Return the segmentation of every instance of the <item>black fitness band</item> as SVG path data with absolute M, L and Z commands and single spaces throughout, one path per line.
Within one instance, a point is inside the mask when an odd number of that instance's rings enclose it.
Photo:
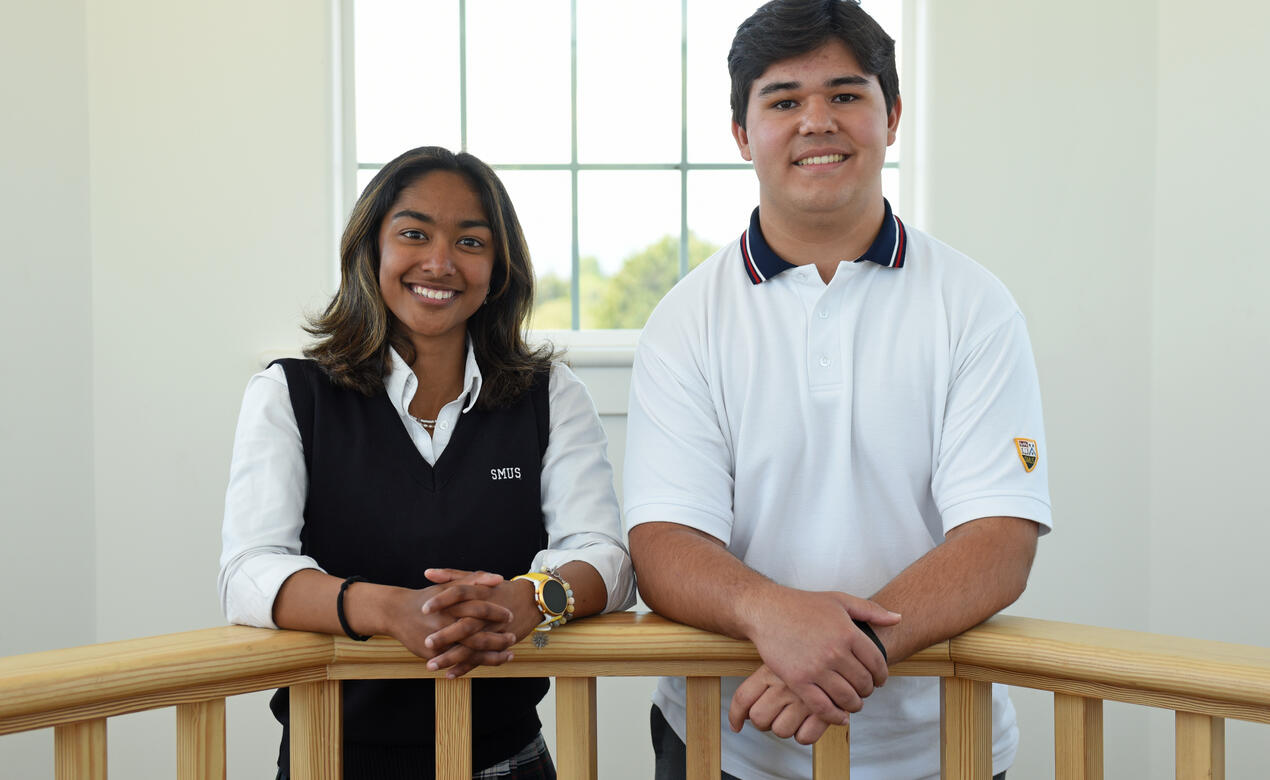
M 348 637 L 356 641 L 363 642 L 369 640 L 370 636 L 361 635 L 353 631 L 347 621 L 344 608 L 344 597 L 346 589 L 354 582 L 365 582 L 365 578 L 358 576 L 352 576 L 343 581 L 338 592 L 336 604 L 337 616 L 342 629 Z M 873 641 L 877 641 L 875 636 Z
M 884 660 L 889 663 L 886 650 L 882 643 L 869 623 L 853 619 L 855 626 L 861 630 L 867 637 L 873 641 L 883 656 Z

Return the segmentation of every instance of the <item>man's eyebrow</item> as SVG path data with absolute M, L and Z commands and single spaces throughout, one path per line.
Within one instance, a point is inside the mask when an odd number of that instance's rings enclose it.
M 390 220 L 395 220 L 401 218 L 408 218 L 429 224 L 435 224 L 436 220 L 432 217 L 424 213 L 409 209 L 403 209 L 393 214 Z M 478 219 L 474 220 L 464 220 L 459 223 L 460 228 L 483 228 L 492 230 L 488 221 L 483 219 Z
M 801 86 L 801 82 L 793 81 L 788 81 L 784 82 L 773 82 L 763 86 L 757 93 L 759 97 L 765 96 L 774 93 L 787 91 L 796 89 Z
M 858 75 L 849 75 L 847 76 L 841 76 L 831 79 L 826 82 L 826 86 L 832 87 L 843 86 L 866 86 L 870 83 L 866 77 Z
M 802 86 L 801 82 L 795 81 L 785 81 L 783 82 L 773 82 L 765 85 L 759 89 L 757 96 L 762 97 L 775 93 L 796 90 Z M 854 74 L 835 77 L 826 81 L 825 86 L 829 87 L 852 86 L 868 86 L 869 80 L 864 76 Z

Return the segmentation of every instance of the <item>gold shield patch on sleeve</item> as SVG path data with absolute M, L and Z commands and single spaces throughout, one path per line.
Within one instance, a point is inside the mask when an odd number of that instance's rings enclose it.
M 1024 467 L 1026 472 L 1032 472 L 1037 464 L 1039 456 L 1039 450 L 1035 440 L 1024 438 L 1014 438 L 1017 452 Z

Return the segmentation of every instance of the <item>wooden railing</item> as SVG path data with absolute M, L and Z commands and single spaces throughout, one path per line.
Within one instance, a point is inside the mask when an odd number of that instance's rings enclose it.
M 331 780 L 341 777 L 340 680 L 438 676 L 396 642 L 382 637 L 360 644 L 340 637 L 233 626 L 0 659 L 0 734 L 54 727 L 57 780 L 104 780 L 107 717 L 165 706 L 176 706 L 178 778 L 225 778 L 225 696 L 291 685 L 293 778 Z M 1085 780 L 1102 777 L 1102 701 L 1108 699 L 1176 711 L 1177 778 L 1223 778 L 1225 717 L 1270 724 L 1270 649 L 1002 616 L 892 667 L 891 674 L 942 678 L 941 752 L 944 778 L 983 780 L 991 775 L 991 682 L 1054 691 L 1056 778 Z M 557 765 L 561 779 L 596 778 L 596 677 L 684 675 L 688 678 L 688 778 L 718 778 L 720 749 L 719 677 L 748 675 L 760 662 L 752 645 L 676 624 L 655 615 L 624 613 L 579 621 L 552 633 L 550 644 L 541 650 L 525 644 L 507 666 L 477 669 L 471 676 L 556 677 Z M 437 777 L 445 780 L 471 777 L 470 679 L 437 680 Z M 847 727 L 832 727 L 814 748 L 816 778 L 847 777 L 849 766 Z

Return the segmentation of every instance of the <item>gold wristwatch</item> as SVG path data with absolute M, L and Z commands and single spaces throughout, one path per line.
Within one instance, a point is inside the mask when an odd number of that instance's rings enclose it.
M 535 602 L 544 620 L 534 630 L 534 644 L 539 647 L 545 646 L 547 638 L 545 632 L 550 630 L 553 626 L 566 622 L 574 611 L 574 596 L 569 584 L 557 575 L 549 572 L 531 572 L 511 578 L 514 580 L 527 580 L 533 584 Z

